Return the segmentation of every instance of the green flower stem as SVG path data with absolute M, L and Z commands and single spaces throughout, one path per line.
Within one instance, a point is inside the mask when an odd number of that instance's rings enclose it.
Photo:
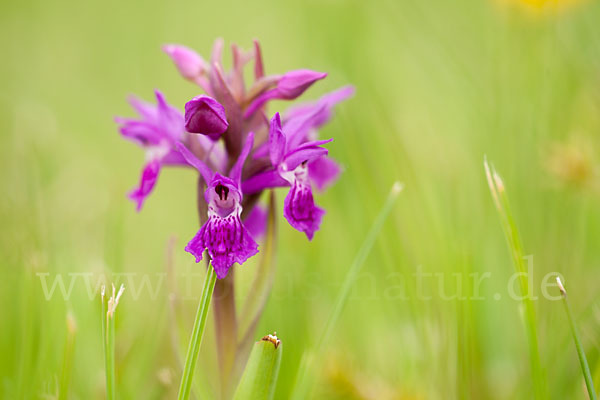
M 220 378 L 221 398 L 226 399 L 230 398 L 231 382 L 230 383 L 233 368 L 236 357 L 237 343 L 237 322 L 235 300 L 234 271 L 232 268 L 225 278 L 217 281 L 215 287 L 213 299 L 213 308 L 215 324 L 217 352 L 220 372 Z
M 216 281 L 216 274 L 210 263 L 200 299 L 196 316 L 189 344 L 181 382 L 179 390 L 178 399 L 180 400 L 189 398 L 195 368 L 202 340 L 209 308 Z

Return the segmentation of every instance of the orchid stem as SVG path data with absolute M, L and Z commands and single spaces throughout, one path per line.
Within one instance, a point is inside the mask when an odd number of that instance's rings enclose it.
M 209 308 L 216 281 L 216 274 L 210 263 L 209 265 L 198 307 L 194 324 L 189 344 L 181 382 L 178 395 L 178 400 L 188 399 L 190 394 L 195 368 L 204 332 Z
M 215 319 L 215 325 L 217 350 L 220 372 L 221 398 L 224 399 L 230 398 L 232 372 L 236 357 L 237 345 L 237 322 L 235 302 L 235 291 L 233 270 L 231 270 L 225 278 L 220 280 L 216 283 L 213 297 L 213 307 Z

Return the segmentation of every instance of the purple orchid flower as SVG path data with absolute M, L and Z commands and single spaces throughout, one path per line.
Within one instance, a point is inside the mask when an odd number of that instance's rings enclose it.
M 354 94 L 354 87 L 350 86 L 345 86 L 323 96 L 315 102 L 304 104 L 288 109 L 283 124 L 283 131 L 286 132 L 287 144 L 290 147 L 296 147 L 309 140 L 317 140 L 317 130 L 329 121 L 333 114 L 333 109 L 336 104 L 350 97 Z M 308 163 L 308 171 L 310 180 L 314 182 L 318 190 L 323 190 L 337 180 L 341 171 L 341 167 L 329 157 L 324 156 L 313 160 Z M 267 157 L 269 150 L 269 143 L 265 143 L 256 149 L 253 155 L 254 158 Z
M 120 132 L 123 137 L 136 143 L 146 151 L 146 163 L 142 171 L 138 187 L 129 193 L 129 198 L 136 203 L 136 210 L 140 211 L 147 197 L 153 190 L 157 181 L 162 165 L 185 165 L 185 161 L 174 148 L 175 143 L 182 139 L 184 132 L 184 124 L 183 115 L 176 109 L 168 104 L 160 91 L 156 90 L 155 93 L 157 102 L 156 106 L 142 101 L 134 97 L 128 99 L 131 105 L 139 115 L 140 119 L 116 117 L 115 121 L 120 125 Z
M 242 264 L 249 258 L 258 253 L 258 246 L 242 222 L 241 218 L 243 197 L 240 187 L 243 166 L 253 145 L 254 134 L 250 132 L 239 157 L 227 177 L 213 171 L 182 144 L 178 142 L 177 147 L 186 161 L 198 170 L 207 184 L 207 188 L 204 195 L 205 200 L 208 205 L 208 219 L 193 238 L 187 245 L 185 250 L 195 256 L 197 262 L 201 261 L 203 252 L 207 249 L 217 276 L 220 280 L 224 278 L 234 263 Z
M 284 201 L 284 216 L 291 226 L 300 231 L 305 233 L 309 240 L 313 239 L 314 233 L 318 230 L 325 211 L 314 204 L 311 183 L 308 168 L 309 164 L 327 155 L 329 150 L 320 146 L 332 141 L 332 139 L 326 140 L 305 142 L 294 146 L 282 129 L 280 116 L 277 112 L 271 120 L 269 135 L 269 156 L 273 169 L 256 175 L 243 182 L 243 192 L 250 194 L 260 191 L 268 187 L 291 186 L 290 190 Z

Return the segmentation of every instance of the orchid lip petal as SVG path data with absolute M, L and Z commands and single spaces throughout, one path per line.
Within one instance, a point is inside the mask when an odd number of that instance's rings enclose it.
M 284 201 L 284 216 L 290 225 L 299 231 L 304 232 L 309 240 L 313 240 L 314 234 L 319 228 L 325 211 L 315 205 L 311 189 L 309 185 L 301 181 L 295 181 L 292 185 Z
M 260 239 L 264 234 L 266 230 L 267 224 L 268 214 L 266 209 L 259 204 L 257 204 L 249 213 L 243 222 L 245 226 L 248 230 L 253 238 Z

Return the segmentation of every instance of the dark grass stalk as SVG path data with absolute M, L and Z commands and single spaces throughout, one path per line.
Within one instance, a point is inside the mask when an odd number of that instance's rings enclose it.
M 231 385 L 230 381 L 236 357 L 238 324 L 236 315 L 234 273 L 233 267 L 224 279 L 217 280 L 214 290 L 213 303 L 216 337 L 217 352 L 219 367 L 221 398 L 226 399 L 230 397 Z
M 519 283 L 524 309 L 524 321 L 528 343 L 530 367 L 532 376 L 535 398 L 539 400 L 547 398 L 546 393 L 547 393 L 543 370 L 540 359 L 537 330 L 537 324 L 534 304 L 532 298 L 532 293 L 529 293 L 529 278 L 524 260 L 520 236 L 510 208 L 503 181 L 494 169 L 489 167 L 487 160 L 484 160 L 484 166 L 489 187 L 497 210 L 500 217 L 502 227 L 516 271 L 519 275 Z
M 567 293 L 559 277 L 557 277 L 557 283 L 560 290 L 564 305 L 568 318 L 573 338 L 576 348 L 587 390 L 590 400 L 596 400 L 597 398 L 589 366 L 579 335 L 576 323 L 567 297 Z
M 397 198 L 403 187 L 400 182 L 395 182 L 379 214 L 373 224 L 365 239 L 346 274 L 345 279 L 338 295 L 333 309 L 327 321 L 323 332 L 313 352 L 305 353 L 302 358 L 297 375 L 296 383 L 292 393 L 292 399 L 297 400 L 302 400 L 308 398 L 314 382 L 315 377 L 320 372 L 323 353 L 326 346 L 329 342 L 336 324 L 347 301 L 350 291 L 356 280 L 361 268 L 370 252 Z
M 209 265 L 198 307 L 194 324 L 189 344 L 178 395 L 178 400 L 188 399 L 192 385 L 195 368 L 204 332 L 209 308 L 216 281 L 216 274 L 211 265 Z

